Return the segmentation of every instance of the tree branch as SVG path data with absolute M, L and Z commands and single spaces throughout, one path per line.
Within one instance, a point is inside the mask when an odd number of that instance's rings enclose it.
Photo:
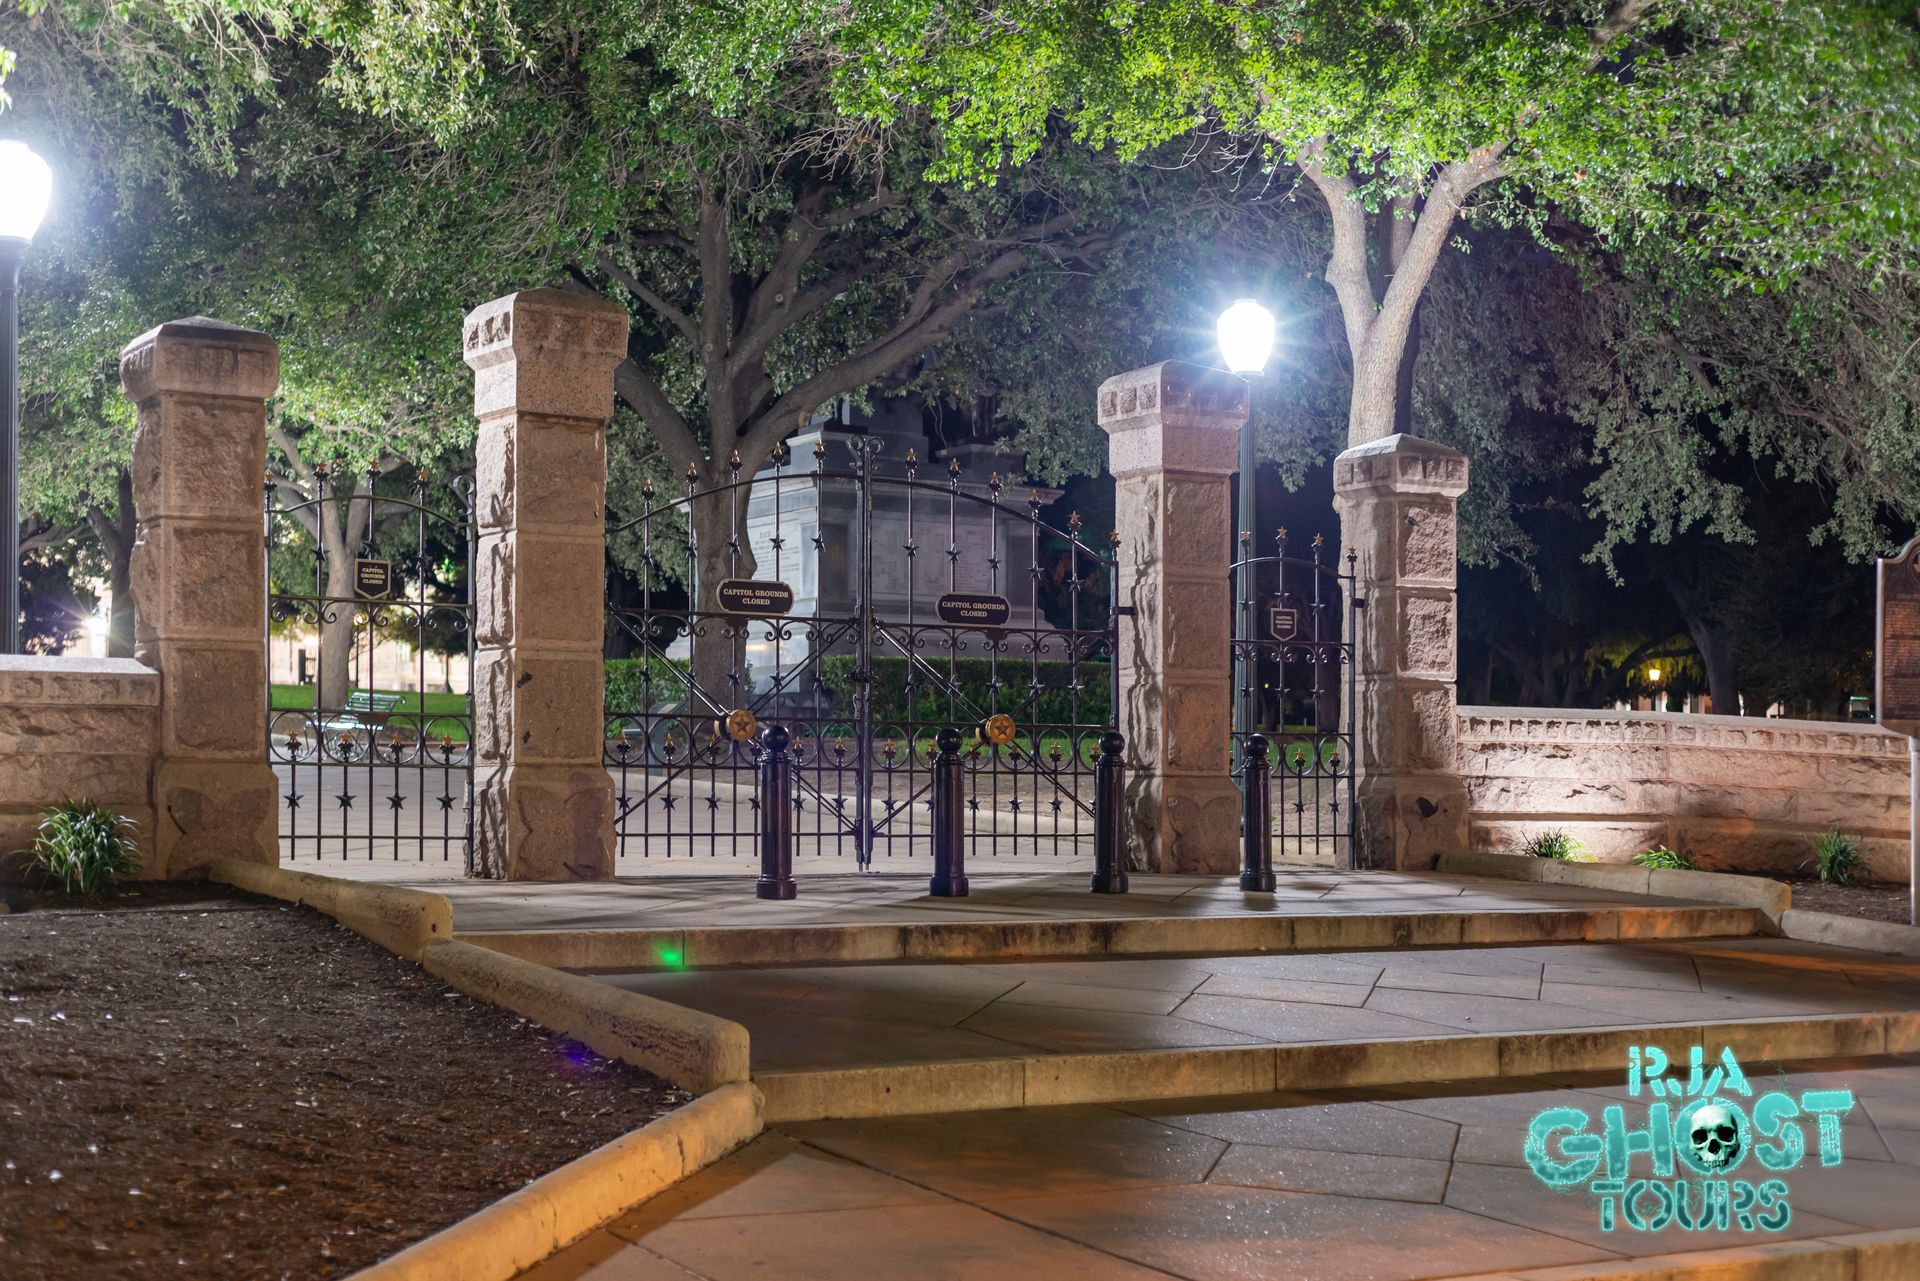
M 663 450 L 680 466 L 699 463 L 702 453 L 697 437 L 656 381 L 636 362 L 629 357 L 614 368 L 615 393 L 640 416 L 659 441 Z
M 699 331 L 687 314 L 613 261 L 610 256 L 602 254 L 595 261 L 600 270 L 640 300 L 677 330 L 691 343 L 698 347 L 701 340 Z
M 1330 172 L 1325 166 L 1326 137 L 1320 137 L 1304 145 L 1296 157 L 1296 164 L 1320 192 L 1330 214 L 1333 244 L 1325 275 L 1340 305 L 1350 350 L 1357 364 L 1367 344 L 1374 322 L 1375 303 L 1367 268 L 1365 211 L 1353 198 L 1355 186 L 1348 174 Z

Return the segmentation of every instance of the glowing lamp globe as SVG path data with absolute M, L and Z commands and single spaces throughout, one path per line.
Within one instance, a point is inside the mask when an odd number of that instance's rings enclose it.
M 1236 374 L 1245 375 L 1260 373 L 1265 367 L 1274 343 L 1276 327 L 1272 313 L 1252 299 L 1243 298 L 1236 301 L 1220 315 L 1217 327 L 1219 345 L 1228 369 Z
M 47 163 L 24 144 L 16 140 L 2 140 L 0 144 L 0 239 L 30 240 L 38 229 L 49 205 L 52 188 L 52 173 Z

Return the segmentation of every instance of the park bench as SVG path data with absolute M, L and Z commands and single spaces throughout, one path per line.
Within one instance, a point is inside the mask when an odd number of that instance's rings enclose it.
M 322 735 L 334 745 L 335 752 L 344 759 L 353 760 L 367 753 L 385 727 L 389 716 L 403 701 L 401 695 L 360 690 L 355 690 L 348 695 L 344 708 L 326 719 L 321 726 Z

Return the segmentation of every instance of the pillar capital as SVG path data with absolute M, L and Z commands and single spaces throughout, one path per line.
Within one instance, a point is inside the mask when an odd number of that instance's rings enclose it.
M 166 392 L 261 400 L 273 395 L 279 384 L 278 345 L 267 334 L 199 316 L 164 323 L 135 338 L 123 349 L 120 366 L 123 391 L 138 404 Z
M 1246 382 L 1235 374 L 1184 362 L 1168 361 L 1108 378 L 1098 391 L 1098 422 L 1109 438 L 1110 472 L 1117 477 L 1153 472 L 1173 472 L 1228 477 L 1237 471 L 1238 434 L 1248 417 L 1249 398 Z
M 1424 494 L 1456 499 L 1466 492 L 1468 480 L 1468 460 L 1463 454 L 1443 444 L 1400 433 L 1343 451 L 1335 460 L 1333 485 L 1336 495 L 1371 496 Z
M 611 372 L 626 356 L 630 319 L 625 309 L 613 301 L 552 288 L 516 292 L 484 304 L 467 314 L 463 329 L 463 356 L 475 373 L 475 413 L 480 419 L 507 412 L 607 420 L 615 408 Z

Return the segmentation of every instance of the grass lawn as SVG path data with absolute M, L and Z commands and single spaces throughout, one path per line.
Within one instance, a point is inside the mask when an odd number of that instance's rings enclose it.
M 451 715 L 464 716 L 468 708 L 468 695 L 453 693 L 423 693 L 411 691 L 382 691 L 376 693 L 393 695 L 402 700 L 393 708 L 393 714 Z M 310 710 L 313 705 L 315 686 L 292 684 L 275 684 L 272 688 L 272 709 L 277 710 Z

